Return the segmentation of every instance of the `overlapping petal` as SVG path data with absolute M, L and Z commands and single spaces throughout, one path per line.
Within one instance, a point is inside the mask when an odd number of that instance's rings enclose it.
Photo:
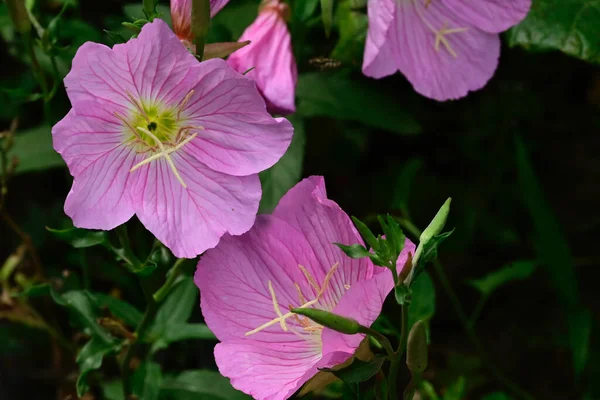
M 199 160 L 215 170 L 234 175 L 245 175 L 257 173 L 274 165 L 285 152 L 291 141 L 293 130 L 291 123 L 284 118 L 273 118 L 267 113 L 264 102 L 260 98 L 253 81 L 236 72 L 221 59 L 211 59 L 202 63 L 202 68 L 196 72 L 197 81 L 194 94 L 186 106 L 183 113 L 189 120 L 189 124 L 202 126 L 204 130 L 198 132 L 198 137 L 190 146 L 190 151 Z
M 178 257 L 192 258 L 217 244 L 224 232 L 238 235 L 248 231 L 254 222 L 261 194 L 260 182 L 257 175 L 238 177 L 225 174 L 212 170 L 184 151 L 171 154 L 174 165 L 187 187 L 181 184 L 165 158 L 159 159 L 134 172 L 136 179 L 132 191 L 135 212 L 142 223 Z
M 487 32 L 498 33 L 504 31 L 517 24 L 524 19 L 531 7 L 531 0 L 441 0 L 456 17 L 469 22 L 478 28 Z
M 395 21 L 395 17 L 396 9 L 395 0 L 370 0 L 367 4 L 368 8 L 369 26 L 365 48 L 363 64 L 363 71 L 365 75 L 375 78 L 381 78 L 395 73 L 398 69 L 395 59 L 395 46 L 396 38 L 390 35 L 391 26 Z
M 286 5 L 277 0 L 266 3 L 256 20 L 242 33 L 240 41 L 250 40 L 250 44 L 235 52 L 229 57 L 228 62 L 234 69 L 241 73 L 251 70 L 247 76 L 255 80 L 258 88 L 265 99 L 270 112 L 286 114 L 295 112 L 295 88 L 297 81 L 297 68 L 291 45 L 291 37 L 284 16 Z

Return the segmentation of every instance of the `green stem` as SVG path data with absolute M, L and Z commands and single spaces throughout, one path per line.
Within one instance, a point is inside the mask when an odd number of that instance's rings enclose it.
M 137 352 L 140 346 L 143 342 L 155 318 L 158 308 L 158 304 L 154 299 L 152 295 L 153 286 L 150 279 L 146 279 L 141 281 L 143 291 L 147 300 L 147 306 L 142 319 L 134 334 L 136 338 L 130 345 L 123 359 L 121 367 L 121 373 L 123 384 L 124 397 L 126 400 L 131 393 L 130 377 L 132 372 L 130 364 L 133 358 Z
M 141 269 L 142 264 L 135 254 L 131 248 L 130 242 L 126 225 L 124 224 L 116 228 L 115 231 L 123 250 L 118 252 L 125 261 L 135 270 Z
M 397 400 L 398 391 L 397 386 L 398 374 L 403 355 L 405 351 L 408 334 L 408 305 L 406 304 L 401 306 L 402 312 L 402 326 L 401 335 L 397 350 L 394 354 L 391 364 L 388 377 L 389 387 L 389 400 Z
M 382 346 L 385 349 L 391 361 L 395 358 L 395 353 L 388 339 L 384 335 L 377 331 L 373 329 L 364 326 L 360 326 L 360 333 L 362 333 L 374 337 Z
M 483 309 L 488 297 L 487 295 L 482 295 L 479 300 L 474 310 L 469 319 L 469 324 L 471 329 L 474 329 L 476 323 Z
M 204 53 L 204 48 L 210 25 L 210 0 L 192 0 L 192 28 L 195 39 L 196 53 L 196 57 L 202 60 Z
M 174 285 L 181 272 L 182 266 L 187 259 L 178 259 L 174 264 L 171 269 L 167 274 L 167 279 L 160 289 L 153 294 L 153 298 L 155 302 L 159 303 L 163 301 L 170 291 Z

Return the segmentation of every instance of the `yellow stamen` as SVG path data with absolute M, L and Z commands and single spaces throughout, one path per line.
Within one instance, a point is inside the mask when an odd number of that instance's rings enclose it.
M 129 99 L 132 103 L 137 109 L 144 117 L 149 125 L 151 122 L 144 108 L 143 107 L 131 93 L 127 92 L 126 93 L 126 94 Z
M 279 307 L 274 290 L 272 284 L 272 283 L 269 279 L 268 284 L 269 292 L 270 292 L 272 299 L 273 305 L 275 312 L 278 316 L 281 327 L 284 331 L 288 331 L 287 326 L 283 317 L 283 315 Z
M 320 288 L 316 281 L 312 276 L 308 270 L 303 266 L 299 264 L 298 265 L 298 266 L 301 270 L 305 276 L 307 280 L 310 284 L 315 290 L 315 291 L 319 292 Z
M 458 58 L 458 55 L 452 47 L 446 36 L 452 34 L 465 32 L 469 29 L 467 27 L 455 28 L 447 28 L 446 24 L 439 30 L 434 27 L 425 17 L 419 5 L 416 5 L 415 8 L 416 12 L 422 21 L 425 25 L 435 36 L 434 48 L 438 53 L 440 49 L 440 44 L 443 44 L 446 49 L 450 55 L 454 58 Z M 431 0 L 425 0 L 425 9 L 431 4 Z
M 301 303 L 306 303 L 306 299 L 303 294 L 301 289 L 298 283 L 294 282 L 295 287 L 296 289 Z
M 189 101 L 195 92 L 196 91 L 192 89 L 184 98 L 179 104 L 178 107 L 177 119 L 180 119 L 180 115 L 183 110 L 185 106 Z

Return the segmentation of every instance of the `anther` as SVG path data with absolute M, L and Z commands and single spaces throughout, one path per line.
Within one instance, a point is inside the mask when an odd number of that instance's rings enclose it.
M 307 280 L 310 284 L 315 290 L 318 293 L 320 289 L 320 287 L 310 273 L 305 267 L 300 264 L 298 264 L 298 266 L 305 276 Z
M 187 93 L 183 100 L 179 103 L 178 108 L 177 119 L 180 119 L 180 115 L 186 105 L 195 92 L 196 91 L 192 89 L 189 93 Z

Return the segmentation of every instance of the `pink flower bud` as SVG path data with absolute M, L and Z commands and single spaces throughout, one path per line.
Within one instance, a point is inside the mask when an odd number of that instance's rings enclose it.
M 192 0 L 171 0 L 170 4 L 171 6 L 171 14 L 173 25 L 173 30 L 180 40 L 189 47 L 190 47 L 194 38 L 191 25 L 192 5 Z M 210 0 L 211 12 L 211 18 L 215 16 L 228 2 L 230 0 Z

